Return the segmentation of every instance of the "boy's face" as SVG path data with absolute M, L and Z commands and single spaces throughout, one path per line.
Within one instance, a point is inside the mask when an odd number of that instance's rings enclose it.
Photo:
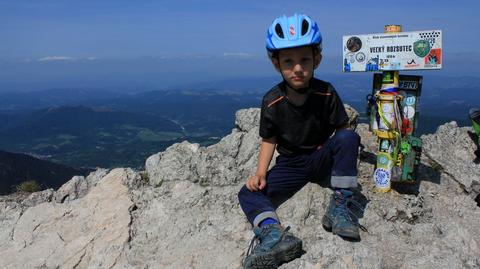
M 280 50 L 278 54 L 278 58 L 272 58 L 272 62 L 278 72 L 279 71 L 290 87 L 296 90 L 304 88 L 309 86 L 309 82 L 313 75 L 313 71 L 317 68 L 321 60 L 321 54 L 317 52 L 315 56 L 311 47 L 298 47 L 296 48 Z

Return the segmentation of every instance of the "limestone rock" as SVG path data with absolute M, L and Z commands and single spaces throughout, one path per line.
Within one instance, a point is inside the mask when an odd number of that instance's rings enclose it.
M 108 169 L 98 169 L 95 171 L 90 173 L 86 178 L 82 176 L 74 176 L 71 180 L 67 182 L 63 185 L 55 192 L 54 196 L 54 200 L 57 202 L 62 203 L 66 201 L 70 201 L 85 196 L 89 190 L 97 184 L 99 180 L 103 177 L 108 173 Z
M 256 108 L 252 108 L 248 109 L 242 109 L 236 112 L 236 119 L 235 123 L 237 128 L 241 131 L 243 131 L 247 132 L 257 126 L 258 126 L 260 119 L 260 109 Z
M 472 127 L 465 127 L 459 128 L 456 122 L 452 122 L 439 126 L 436 133 L 422 136 L 424 154 L 436 164 L 440 166 L 444 173 L 451 175 L 464 189 L 468 193 L 475 197 L 480 194 L 480 164 L 473 162 L 476 158 L 474 152 L 476 148 L 475 141 L 468 135 L 468 131 L 473 131 Z
M 475 227 L 480 219 L 480 212 L 474 201 L 463 193 L 462 188 L 451 175 L 439 172 L 428 163 L 421 163 L 418 185 L 393 190 L 386 194 L 375 193 L 372 180 L 377 138 L 368 131 L 368 125 L 360 123 L 356 131 L 361 135 L 364 148 L 359 164 L 359 180 L 362 192 L 358 193 L 359 200 L 366 208 L 364 212 L 359 211 L 360 223 L 368 228 L 368 232 L 363 232 L 361 242 L 356 243 L 348 242 L 323 230 L 320 221 L 328 202 L 330 191 L 315 184 L 309 184 L 279 208 L 278 212 L 285 225 L 291 225 L 293 232 L 303 239 L 307 254 L 281 268 L 411 268 L 418 264 L 423 268 L 454 268 L 458 267 L 475 268 L 480 266 L 480 235 Z M 139 193 L 150 195 L 141 197 L 132 226 L 135 234 L 143 236 L 132 237 L 129 260 L 147 267 L 158 265 L 170 268 L 240 268 L 241 260 L 252 235 L 237 202 L 236 194 L 244 182 L 235 180 L 226 184 L 200 184 L 222 179 L 228 182 L 228 175 L 235 177 L 231 164 L 239 158 L 247 161 L 249 168 L 237 169 L 237 173 L 255 170 L 258 142 L 258 124 L 251 124 L 251 118 L 243 116 L 250 111 L 238 111 L 237 128 L 218 144 L 205 148 L 200 148 L 195 172 L 201 179 L 198 184 L 190 179 L 184 180 L 179 177 L 158 188 L 153 188 Z M 152 228 L 153 223 L 160 223 L 168 230 Z M 141 251 L 144 244 L 154 251 L 145 253 Z M 242 146 L 255 154 L 247 154 L 243 157 Z M 216 179 L 208 178 L 208 171 L 212 171 Z M 209 253 L 219 252 L 223 255 L 216 255 L 214 260 Z M 166 249 L 159 257 L 153 254 Z M 153 212 L 164 212 L 158 216 Z M 156 202 L 148 203 L 145 198 Z M 198 164 L 206 168 L 200 170 Z M 460 229 L 460 237 L 455 237 Z M 175 170 L 182 169 L 178 165 Z
M 128 195 L 128 188 L 122 183 L 126 174 L 125 169 L 115 169 L 102 179 L 100 183 L 81 199 L 74 200 L 69 203 L 60 204 L 52 202 L 42 203 L 24 210 L 3 208 L 0 220 L 0 230 L 7 230 L 8 234 L 1 233 L 0 250 L 0 268 L 110 268 L 114 266 L 121 255 L 130 237 L 129 228 L 131 221 L 130 211 L 133 204 Z
M 55 194 L 55 201 L 62 203 L 65 201 L 70 201 L 78 198 L 83 195 L 82 194 L 86 193 L 88 189 L 88 185 L 85 179 L 85 177 L 81 176 L 74 176 L 71 180 L 67 182 L 60 187 Z
M 345 109 L 349 118 L 349 123 L 350 129 L 355 129 L 358 123 L 359 114 L 354 108 L 347 104 L 345 104 Z
M 186 141 L 172 145 L 163 152 L 151 156 L 147 159 L 145 167 L 150 179 L 151 186 L 158 186 L 164 181 L 187 180 L 194 182 L 199 182 L 202 186 L 211 185 L 222 186 L 235 184 L 246 179 L 250 175 L 255 172 L 256 160 L 257 159 L 260 141 L 258 134 L 259 109 L 247 109 L 236 112 L 238 117 L 236 121 L 238 128 L 235 129 L 218 143 L 205 148 L 201 147 L 197 144 L 192 144 Z
M 31 207 L 45 202 L 49 202 L 53 199 L 55 191 L 52 189 L 47 189 L 39 192 L 35 192 L 31 194 L 25 199 L 22 201 L 22 205 L 27 207 Z
M 199 144 L 192 144 L 186 141 L 183 142 L 175 144 L 166 149 L 164 152 L 158 153 L 149 157 L 146 161 L 145 167 L 149 177 L 150 183 L 154 186 L 161 185 L 163 181 L 176 180 L 181 179 L 185 180 L 195 178 L 195 171 L 196 159 L 198 159 L 199 153 Z
M 90 173 L 86 178 L 86 180 L 90 188 L 97 185 L 98 182 L 107 175 L 110 171 L 109 169 L 99 168 L 98 169 Z M 127 171 L 129 171 L 128 169 Z
M 253 234 L 239 205 L 237 195 L 247 176 L 254 172 L 258 150 L 258 109 L 238 111 L 237 116 L 237 127 L 217 144 L 207 147 L 185 142 L 173 145 L 165 151 L 151 156 L 146 163 L 149 185 L 132 169 L 114 169 L 84 195 L 65 203 L 49 202 L 49 192 L 31 198 L 32 203 L 22 203 L 21 196 L 0 198 L 0 268 L 225 268 L 239 268 Z M 310 183 L 278 208 L 278 213 L 284 225 L 290 225 L 294 234 L 303 239 L 305 254 L 300 258 L 280 267 L 285 268 L 480 268 L 480 234 L 477 227 L 480 222 L 480 209 L 472 198 L 465 193 L 469 182 L 460 180 L 455 168 L 474 179 L 477 174 L 470 168 L 451 164 L 473 153 L 461 141 L 464 130 L 452 125 L 442 126 L 437 133 L 424 137 L 424 154 L 429 156 L 422 159 L 417 185 L 397 187 L 387 194 L 375 193 L 372 178 L 375 160 L 376 140 L 365 124 L 359 124 L 356 130 L 360 134 L 364 148 L 358 162 L 360 186 L 355 198 L 362 208 L 351 208 L 367 231 L 361 232 L 361 242 L 349 242 L 323 229 L 320 222 L 332 192 L 327 188 Z M 442 147 L 453 160 L 439 156 Z M 471 183 L 471 193 L 475 191 L 475 184 Z M 455 143 L 461 150 L 455 152 Z

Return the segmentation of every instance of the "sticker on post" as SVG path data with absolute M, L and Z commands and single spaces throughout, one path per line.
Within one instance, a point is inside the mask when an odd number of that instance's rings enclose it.
M 404 117 L 409 118 L 407 119 L 411 119 L 414 118 L 415 114 L 415 109 L 411 106 L 406 106 L 403 111 L 404 113 Z
M 390 148 L 390 143 L 389 141 L 385 139 L 386 140 L 382 140 L 380 144 L 380 146 L 381 150 L 388 151 Z
M 391 178 L 391 174 L 390 171 L 387 170 L 382 168 L 377 168 L 374 173 L 374 177 L 375 185 L 378 187 L 389 187 Z
M 380 156 L 379 156 L 378 160 L 380 164 L 384 166 L 388 166 L 389 165 L 389 161 L 388 157 L 384 156 L 386 155 L 382 155 Z
M 408 106 L 413 106 L 415 104 L 416 98 L 413 96 L 408 96 L 405 100 L 405 104 Z
M 382 106 L 382 111 L 385 113 L 392 113 L 394 109 L 393 103 L 383 103 Z

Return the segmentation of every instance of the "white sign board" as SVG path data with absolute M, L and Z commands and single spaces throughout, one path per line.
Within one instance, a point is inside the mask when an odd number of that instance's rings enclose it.
M 442 30 L 427 30 L 425 31 L 390 33 L 385 33 L 362 35 L 355 35 L 343 36 L 343 72 L 349 72 L 381 71 L 396 70 L 411 70 L 442 69 Z

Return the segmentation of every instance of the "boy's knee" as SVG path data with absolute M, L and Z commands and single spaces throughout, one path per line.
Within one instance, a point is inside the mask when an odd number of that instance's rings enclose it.
M 355 145 L 359 145 L 360 143 L 360 136 L 355 132 L 351 130 L 347 129 L 339 129 L 341 130 L 337 130 L 335 134 L 335 140 L 338 142 L 342 143 L 346 143 Z

